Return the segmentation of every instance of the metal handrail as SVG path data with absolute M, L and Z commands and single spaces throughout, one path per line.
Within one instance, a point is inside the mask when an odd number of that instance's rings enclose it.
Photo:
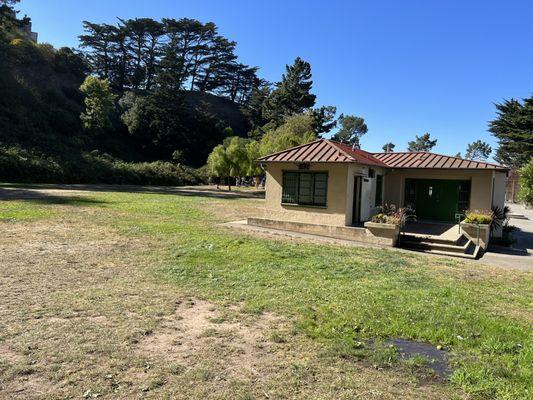
M 458 226 L 458 233 L 461 234 L 461 224 L 460 226 L 461 221 L 465 216 L 465 214 L 461 213 L 456 213 L 455 215 L 455 219 Z
M 465 214 L 460 213 L 456 213 L 455 216 L 456 220 L 458 224 L 458 231 L 460 235 L 461 233 L 461 221 L 465 216 Z M 478 224 L 468 223 L 471 225 L 475 225 L 476 227 L 476 236 L 477 246 L 481 245 L 480 244 L 480 224 Z

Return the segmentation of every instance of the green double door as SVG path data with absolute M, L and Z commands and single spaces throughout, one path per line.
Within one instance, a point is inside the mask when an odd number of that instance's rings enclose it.
M 470 189 L 470 181 L 435 179 L 406 179 L 405 186 L 405 204 L 414 208 L 418 219 L 455 222 L 455 214 L 464 212 L 469 207 Z

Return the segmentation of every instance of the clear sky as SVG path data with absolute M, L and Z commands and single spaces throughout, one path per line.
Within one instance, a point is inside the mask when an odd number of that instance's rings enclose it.
M 286 64 L 300 56 L 312 64 L 314 91 L 320 105 L 336 105 L 340 112 L 364 117 L 370 130 L 362 140 L 362 148 L 371 151 L 379 151 L 384 143 L 391 141 L 397 145 L 396 150 L 404 150 L 408 141 L 427 131 L 439 141 L 434 151 L 453 155 L 459 151 L 464 152 L 467 143 L 479 139 L 485 140 L 495 147 L 495 142 L 487 130 L 487 122 L 495 116 L 494 103 L 506 98 L 523 98 L 533 93 L 533 1 L 498 0 L 389 0 L 385 1 L 311 0 L 187 0 L 23 0 L 18 9 L 32 18 L 40 40 L 58 46 L 77 46 L 77 37 L 82 31 L 82 20 L 113 23 L 117 18 L 150 17 L 188 17 L 217 23 L 221 34 L 238 43 L 237 52 L 242 62 L 260 67 L 260 76 L 272 82 L 279 80 Z

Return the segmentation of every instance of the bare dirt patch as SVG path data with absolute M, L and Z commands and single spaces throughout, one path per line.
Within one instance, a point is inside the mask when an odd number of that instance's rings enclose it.
M 280 318 L 268 313 L 257 316 L 247 316 L 240 314 L 237 318 L 224 313 L 215 305 L 206 301 L 195 299 L 189 299 L 178 304 L 174 314 L 163 319 L 161 325 L 152 333 L 139 343 L 138 350 L 143 355 L 153 359 L 161 358 L 191 368 L 196 366 L 208 359 L 214 360 L 224 366 L 227 372 L 240 377 L 250 374 L 257 375 L 267 365 L 271 365 L 275 359 L 275 345 L 269 338 L 272 329 L 280 329 L 282 323 Z
M 18 377 L 11 381 L 4 384 L 0 383 L 0 393 L 10 393 L 12 397 L 9 398 L 33 399 L 42 398 L 50 398 L 54 395 L 58 394 L 59 390 L 47 379 L 37 375 L 27 375 Z
M 0 343 L 0 362 L 5 362 L 13 364 L 23 362 L 24 360 L 24 355 L 16 351 L 15 351 L 11 348 L 5 343 Z

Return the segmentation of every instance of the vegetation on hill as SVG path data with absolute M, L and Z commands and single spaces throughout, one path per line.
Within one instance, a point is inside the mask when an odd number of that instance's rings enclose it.
M 259 68 L 241 62 L 236 53 L 236 43 L 222 36 L 213 22 L 204 23 L 190 18 L 156 20 L 148 18 L 119 19 L 115 25 L 84 21 L 79 50 L 34 43 L 27 31 L 29 18 L 18 19 L 14 10 L 17 0 L 0 0 L 0 161 L 1 180 L 38 180 L 44 182 L 96 182 L 104 178 L 116 182 L 153 182 L 145 179 L 163 166 L 165 171 L 204 166 L 212 150 L 235 137 L 245 138 L 250 148 L 262 155 L 320 137 L 338 126 L 334 139 L 359 147 L 361 137 L 369 130 L 363 118 L 342 114 L 337 118 L 337 109 L 333 105 L 317 107 L 310 64 L 298 57 L 286 69 L 279 82 L 271 84 L 258 76 Z M 498 139 L 500 145 L 495 158 L 503 164 L 518 168 L 532 157 L 533 136 L 532 97 L 521 102 L 513 99 L 497 105 L 498 117 L 490 123 L 490 130 Z M 408 143 L 410 151 L 431 150 L 438 142 L 427 133 Z M 477 141 L 468 146 L 467 158 L 486 159 L 491 151 L 489 144 Z M 169 181 L 167 177 L 161 179 L 172 184 L 191 183 L 203 180 L 203 174 L 195 174 L 195 180 L 179 174 Z M 214 177 L 221 174 L 210 168 Z M 250 169 L 243 166 L 239 173 Z M 392 151 L 394 145 L 383 148 Z
M 205 182 L 205 175 L 182 164 L 198 167 L 204 165 L 210 150 L 231 135 L 246 136 L 252 126 L 250 118 L 245 112 L 244 81 L 233 87 L 216 87 L 211 78 L 221 83 L 223 77 L 209 72 L 202 90 L 170 89 L 179 78 L 180 67 L 168 65 L 169 51 L 157 46 L 156 59 L 166 64 L 165 68 L 146 65 L 137 56 L 150 54 L 147 46 L 141 45 L 141 52 L 134 57 L 133 35 L 147 36 L 140 31 L 153 29 L 153 22 L 147 20 L 123 21 L 115 30 L 118 36 L 125 36 L 129 46 L 121 49 L 124 55 L 132 58 L 119 60 L 127 78 L 121 86 L 117 85 L 117 59 L 104 60 L 99 53 L 97 25 L 86 23 L 94 28 L 95 39 L 91 42 L 90 33 L 81 37 L 86 54 L 67 48 L 55 49 L 51 45 L 35 43 L 18 27 L 22 22 L 13 16 L 13 2 L 2 2 L 0 17 L 0 141 L 0 180 L 10 181 L 64 182 L 154 183 L 177 184 Z M 102 62 L 109 67 L 109 76 L 102 76 L 98 62 Z M 236 44 L 218 36 L 217 43 L 227 43 L 232 50 Z M 237 57 L 224 54 L 226 60 L 232 64 Z M 173 32 L 174 41 L 186 34 Z M 143 66 L 152 75 L 141 73 Z M 196 66 L 199 75 L 207 73 Z M 197 28 L 200 22 L 188 21 Z M 211 29 L 215 28 L 213 24 L 205 24 Z M 116 42 L 110 45 L 116 50 Z M 165 51 L 166 59 L 160 57 Z M 175 53 L 174 62 L 179 62 Z
M 533 158 L 531 158 L 528 163 L 523 165 L 519 171 L 520 181 L 520 194 L 519 192 L 520 199 L 529 205 L 533 205 Z

